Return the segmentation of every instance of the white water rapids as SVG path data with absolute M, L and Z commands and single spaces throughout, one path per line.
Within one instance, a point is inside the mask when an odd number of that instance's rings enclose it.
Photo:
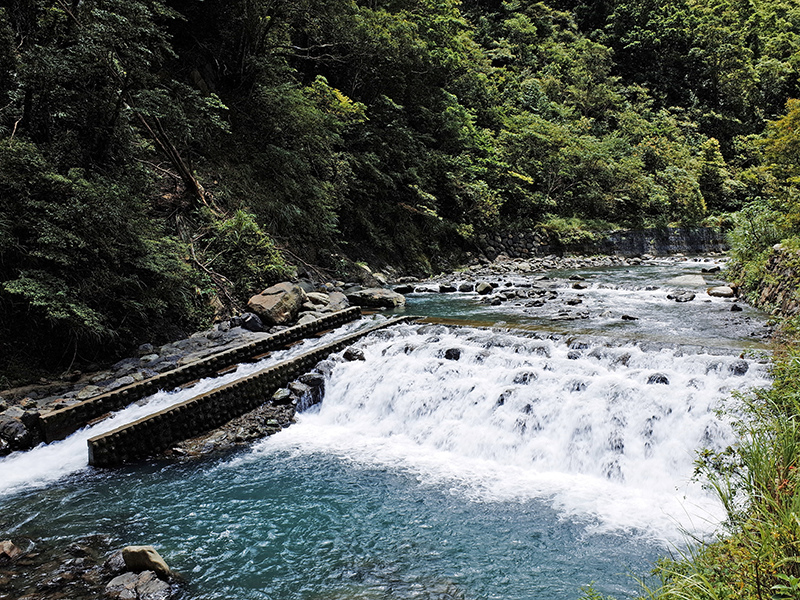
M 715 413 L 734 391 L 767 384 L 765 365 L 755 361 L 679 350 L 643 351 L 639 347 L 538 340 L 504 331 L 424 325 L 405 325 L 374 334 L 360 344 L 367 360 L 336 364 L 330 375 L 322 405 L 300 416 L 299 424 L 261 443 L 253 455 L 238 460 L 259 460 L 262 455 L 289 448 L 301 455 L 322 451 L 356 462 L 412 472 L 423 483 L 448 484 L 454 492 L 474 501 L 546 499 L 566 518 L 580 520 L 596 531 L 626 530 L 669 542 L 680 543 L 686 530 L 699 535 L 716 528 L 722 516 L 720 507 L 699 484 L 690 481 L 697 450 L 704 447 L 720 450 L 733 442 L 732 427 Z
M 354 463 L 410 473 L 424 485 L 444 486 L 467 501 L 485 502 L 542 499 L 566 518 L 585 524 L 592 532 L 624 531 L 680 545 L 686 531 L 698 536 L 714 530 L 723 516 L 719 504 L 691 478 L 697 451 L 702 448 L 723 449 L 735 440 L 727 417 L 720 417 L 715 410 L 732 404 L 731 392 L 769 384 L 764 362 L 688 349 L 643 350 L 639 345 L 588 341 L 536 339 L 521 332 L 436 325 L 403 325 L 369 335 L 358 344 L 364 350 L 366 361 L 328 362 L 326 392 L 321 406 L 298 416 L 298 424 L 257 444 L 253 451 L 233 460 L 231 466 L 290 450 L 300 458 L 324 452 Z M 204 380 L 190 389 L 159 393 L 68 439 L 0 459 L 0 497 L 52 484 L 65 476 L 87 470 L 87 439 L 264 368 L 271 363 L 370 324 L 365 320 L 273 355 L 218 378 Z

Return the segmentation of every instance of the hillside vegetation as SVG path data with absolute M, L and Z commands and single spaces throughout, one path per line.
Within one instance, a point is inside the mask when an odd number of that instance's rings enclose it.
M 736 222 L 737 259 L 754 266 L 771 243 L 796 234 L 799 133 L 800 6 L 790 0 L 553 1 L 440 0 L 11 0 L 0 12 L 0 368 L 9 382 L 37 367 L 52 371 L 125 352 L 138 343 L 187 331 L 210 318 L 213 305 L 235 306 L 265 285 L 288 274 L 300 258 L 334 271 L 349 259 L 393 264 L 423 274 L 471 247 L 475 235 L 498 228 L 541 226 L 557 231 Z

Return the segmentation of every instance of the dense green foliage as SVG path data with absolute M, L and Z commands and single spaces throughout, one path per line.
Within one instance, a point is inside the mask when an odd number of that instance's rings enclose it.
M 208 298 L 218 293 L 235 305 L 286 270 L 278 246 L 323 265 L 335 249 L 357 260 L 388 261 L 420 271 L 431 270 L 454 252 L 470 248 L 476 234 L 494 229 L 546 225 L 568 237 L 593 225 L 638 227 L 728 221 L 727 214 L 748 205 L 739 223 L 757 223 L 757 230 L 737 229 L 742 252 L 757 253 L 796 227 L 796 126 L 800 60 L 800 8 L 789 0 L 672 0 L 668 2 L 468 0 L 12 0 L 0 13 L 0 306 L 1 368 L 36 358 L 50 368 L 129 346 L 165 327 L 193 327 L 206 315 Z

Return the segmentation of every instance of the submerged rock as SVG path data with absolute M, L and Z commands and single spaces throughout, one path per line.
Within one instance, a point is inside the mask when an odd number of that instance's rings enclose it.
M 649 385 L 661 384 L 662 385 L 669 385 L 670 381 L 666 375 L 662 373 L 655 373 L 649 377 L 647 383 Z
M 461 355 L 461 350 L 458 348 L 451 348 L 446 350 L 444 354 L 444 358 L 448 360 L 452 360 L 456 361 L 460 359 Z
M 349 361 L 355 361 L 357 360 L 362 361 L 366 361 L 364 353 L 361 349 L 350 347 L 345 350 L 343 354 L 344 360 Z
M 743 376 L 748 372 L 749 368 L 749 363 L 745 360 L 737 360 L 730 364 L 728 368 L 729 372 L 733 375 L 738 376 Z
M 676 292 L 676 293 L 667 295 L 667 299 L 673 300 L 678 303 L 684 303 L 689 302 L 695 299 L 696 295 L 694 293 L 687 291 Z

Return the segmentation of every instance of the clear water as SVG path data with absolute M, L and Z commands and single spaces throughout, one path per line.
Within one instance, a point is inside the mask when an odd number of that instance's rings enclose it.
M 489 306 L 480 302 L 482 298 L 475 293 L 415 293 L 408 296 L 407 306 L 401 312 L 426 315 L 459 323 L 490 325 L 500 322 L 540 331 L 617 337 L 622 339 L 731 348 L 758 348 L 763 346 L 764 314 L 742 303 L 737 304 L 744 310 L 731 313 L 732 300 L 708 296 L 706 288 L 723 284 L 720 273 L 708 274 L 701 270 L 723 265 L 719 262 L 688 259 L 680 261 L 655 259 L 641 265 L 555 271 L 548 272 L 545 279 L 540 276 L 505 275 L 475 279 L 500 284 L 496 291 L 507 289 L 507 284 L 534 286 L 557 292 L 558 297 L 539 307 L 528 306 L 529 300 L 515 299 L 498 306 Z M 666 296 L 680 290 L 689 290 L 697 295 L 692 302 L 678 303 Z M 706 284 L 692 285 L 677 283 L 673 279 L 687 275 L 701 276 Z M 585 277 L 580 283 L 587 289 L 574 289 L 569 277 L 574 275 Z M 438 289 L 438 285 L 422 283 L 419 288 Z M 565 301 L 580 298 L 581 304 L 570 306 Z M 637 320 L 623 320 L 622 315 L 634 316 Z
M 734 440 L 729 424 L 714 413 L 735 390 L 768 383 L 763 362 L 749 357 L 744 375 L 737 355 L 678 347 L 655 349 L 617 335 L 578 344 L 569 339 L 536 339 L 524 331 L 431 325 L 403 325 L 371 335 L 359 343 L 367 360 L 333 364 L 323 403 L 281 433 L 235 453 L 181 463 L 153 461 L 116 471 L 93 470 L 85 466 L 85 440 L 66 440 L 58 453 L 43 447 L 24 455 L 30 477 L 20 476 L 20 454 L 0 460 L 0 537 L 69 541 L 93 533 L 107 534 L 122 544 L 155 544 L 168 563 L 187 578 L 192 598 L 283 599 L 574 599 L 592 581 L 600 592 L 623 598 L 636 595 L 635 576 L 645 576 L 658 556 L 684 547 L 686 536 L 709 536 L 723 516 L 720 507 L 691 479 L 694 453 L 701 447 L 723 448 Z M 749 332 L 722 331 L 698 324 L 698 345 L 745 347 Z M 425 302 L 452 302 L 448 317 L 476 320 L 460 306 L 476 306 L 468 295 L 411 297 L 411 309 Z M 648 292 L 619 276 L 635 304 L 648 305 Z M 686 313 L 660 327 L 666 337 L 685 326 Z M 507 308 L 503 320 L 510 323 L 515 313 Z M 631 310 L 617 298 L 615 310 Z M 653 271 L 631 273 L 647 280 Z M 754 327 L 763 318 L 750 311 Z

